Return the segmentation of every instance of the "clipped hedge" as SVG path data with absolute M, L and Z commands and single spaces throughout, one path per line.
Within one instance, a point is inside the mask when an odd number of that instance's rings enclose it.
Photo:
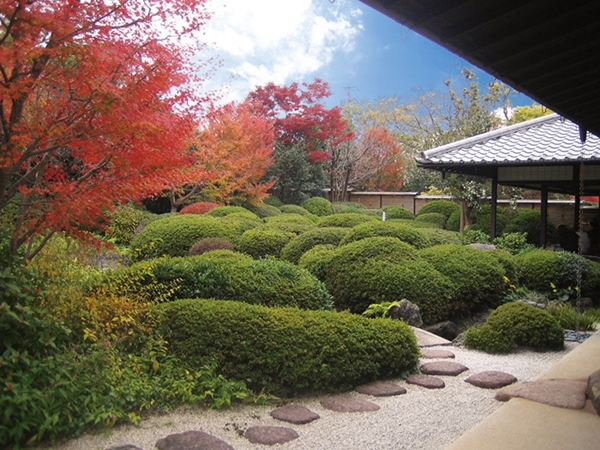
M 379 220 L 374 216 L 356 213 L 340 213 L 333 215 L 327 216 L 320 218 L 316 225 L 319 227 L 338 227 L 351 228 L 355 226 L 360 224 Z
M 249 255 L 256 259 L 263 257 L 270 256 L 279 257 L 284 246 L 288 244 L 292 239 L 296 237 L 295 233 L 285 231 L 264 226 L 245 231 L 237 242 L 236 249 L 241 252 Z
M 235 246 L 225 239 L 219 238 L 206 238 L 199 241 L 192 245 L 189 251 L 189 255 L 192 256 L 200 255 L 207 252 L 217 250 L 233 250 Z
M 558 321 L 547 311 L 519 302 L 511 302 L 498 307 L 489 317 L 483 325 L 470 328 L 465 335 L 464 345 L 470 348 L 479 349 L 491 353 L 508 353 L 520 347 L 525 347 L 537 350 L 561 350 L 564 345 L 564 337 L 563 330 Z
M 413 220 L 415 216 L 412 211 L 402 206 L 394 205 L 389 205 L 382 208 L 382 211 L 386 211 L 386 219 L 404 219 Z
M 278 207 L 270 205 L 265 204 L 257 206 L 255 205 L 248 204 L 244 206 L 245 208 L 259 217 L 262 218 L 281 215 L 282 213 Z
M 505 279 L 506 272 L 498 260 L 489 254 L 489 252 L 466 246 L 454 244 L 443 244 L 418 251 L 419 255 L 428 262 L 437 270 L 450 279 L 456 287 L 455 300 L 453 307 L 458 313 L 468 313 L 498 306 L 508 291 L 509 286 Z
M 285 213 L 278 216 L 274 216 L 265 218 L 265 227 L 294 233 L 294 234 L 298 235 L 315 228 L 316 224 L 309 218 L 296 214 L 291 214 Z
M 444 215 L 448 219 L 451 215 L 457 211 L 460 213 L 460 206 L 456 203 L 450 200 L 434 200 L 424 205 L 417 211 L 416 215 L 417 217 L 424 214 L 433 213 L 440 213 Z
M 324 198 L 320 197 L 313 197 L 302 202 L 300 206 L 307 210 L 308 212 L 316 215 L 320 217 L 327 216 L 336 213 L 332 203 L 328 200 Z
M 415 370 L 418 360 L 419 350 L 413 332 L 403 322 L 386 319 L 370 319 L 346 313 L 270 308 L 236 302 L 208 300 L 182 300 L 157 306 L 156 310 L 165 328 L 171 351 L 191 369 L 202 367 L 209 361 L 215 361 L 220 372 L 228 378 L 243 380 L 257 392 L 263 391 L 282 396 L 290 396 L 305 392 L 340 391 L 351 389 L 360 384 L 378 379 L 393 377 Z
M 222 217 L 226 216 L 230 214 L 242 214 L 248 216 L 246 217 L 257 219 L 258 217 L 257 215 L 245 208 L 240 206 L 220 206 L 210 210 L 205 213 L 205 215 L 215 217 Z
M 448 218 L 446 222 L 446 230 L 458 232 L 460 231 L 460 221 L 461 213 L 460 208 L 458 211 L 454 211 Z
M 491 232 L 491 205 L 484 205 L 481 212 L 474 214 L 473 223 L 469 229 L 482 231 L 490 236 Z M 506 211 L 502 206 L 497 206 L 496 211 L 496 235 L 498 236 L 502 234 L 510 221 L 510 218 L 506 215 Z
M 426 235 L 418 229 L 406 224 L 400 223 L 393 221 L 372 221 L 353 227 L 340 243 L 342 245 L 365 238 L 381 236 L 395 237 L 418 248 L 423 248 L 431 246 L 431 242 Z
M 539 211 L 535 210 L 525 210 L 519 212 L 505 227 L 503 231 L 504 233 L 525 232 L 527 235 L 527 243 L 539 246 L 540 244 L 540 230 L 541 216 Z M 548 221 L 546 233 L 549 241 L 554 240 L 556 235 L 556 228 L 552 222 Z
M 286 204 L 279 207 L 282 213 L 303 215 L 310 214 L 309 211 L 298 205 L 288 204 Z
M 445 214 L 432 212 L 433 213 L 420 214 L 416 216 L 415 221 L 421 222 L 425 222 L 433 224 L 442 229 L 444 228 L 447 220 Z
M 459 233 L 452 231 L 442 229 L 434 228 L 420 228 L 420 231 L 427 236 L 432 245 L 449 244 L 463 244 Z
M 328 265 L 335 254 L 336 246 L 328 244 L 323 245 L 317 245 L 302 255 L 297 265 L 307 270 L 319 280 L 324 282 L 328 271 Z
M 288 243 L 282 250 L 281 254 L 281 258 L 291 262 L 297 264 L 303 254 L 307 251 L 319 244 L 329 244 L 337 246 L 344 237 L 349 231 L 349 229 L 340 227 L 330 227 L 326 228 L 315 228 L 299 235 Z

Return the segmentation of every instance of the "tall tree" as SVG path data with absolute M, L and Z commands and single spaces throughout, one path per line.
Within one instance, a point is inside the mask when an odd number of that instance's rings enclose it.
M 14 253 L 24 243 L 30 243 L 28 258 L 58 229 L 71 234 L 81 234 L 79 226 L 96 224 L 98 216 L 114 207 L 114 199 L 126 201 L 156 192 L 168 184 L 164 174 L 172 167 L 186 162 L 179 150 L 186 148 L 195 127 L 191 113 L 183 112 L 199 103 L 190 87 L 192 69 L 188 63 L 193 50 L 181 38 L 202 29 L 209 16 L 203 7 L 206 0 L 98 0 L 88 1 L 58 0 L 1 0 L 0 5 L 0 210 L 15 203 L 19 210 L 12 234 L 11 248 Z

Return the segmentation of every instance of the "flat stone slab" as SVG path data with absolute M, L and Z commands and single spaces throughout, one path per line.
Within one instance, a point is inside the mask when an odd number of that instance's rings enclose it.
M 324 408 L 338 412 L 367 412 L 376 411 L 380 409 L 378 405 L 366 400 L 349 396 L 334 396 L 325 398 L 322 402 Z
M 462 364 L 452 361 L 434 361 L 432 362 L 425 363 L 420 366 L 421 373 L 428 375 L 439 375 L 456 376 L 465 371 L 470 370 Z
M 452 342 L 447 340 L 432 333 L 426 331 L 422 329 L 410 326 L 417 338 L 417 342 L 419 347 L 441 346 L 448 345 L 452 345 Z
M 395 383 L 383 381 L 377 381 L 375 382 L 359 386 L 355 388 L 356 391 L 362 394 L 378 397 L 392 396 L 405 394 L 407 392 L 405 388 Z
M 552 406 L 571 409 L 584 409 L 586 402 L 586 392 L 588 383 L 586 381 L 550 379 L 551 380 L 538 380 L 530 382 L 523 382 L 504 387 L 496 392 L 495 399 L 501 401 L 507 401 L 511 398 L 516 397 Z
M 296 424 L 305 424 L 320 418 L 320 416 L 302 405 L 290 404 L 273 410 L 270 414 L 275 419 Z
M 299 437 L 298 433 L 293 429 L 284 427 L 266 426 L 255 426 L 247 429 L 244 436 L 251 442 L 266 445 L 282 444 L 293 440 Z
M 440 349 L 424 348 L 420 348 L 421 357 L 429 359 L 451 359 L 455 358 L 455 354 L 448 350 Z
M 125 445 L 112 447 L 106 450 L 144 450 L 132 444 L 129 444 Z
M 200 431 L 188 431 L 183 433 L 173 434 L 158 440 L 154 445 L 160 450 L 235 450 L 232 446 L 225 442 L 207 433 Z
M 432 389 L 440 389 L 445 387 L 445 382 L 441 379 L 433 376 L 420 374 L 415 374 L 408 377 L 406 381 L 408 384 L 412 384 L 420 386 L 425 388 Z
M 464 380 L 464 381 L 480 388 L 497 389 L 514 383 L 518 380 L 515 376 L 501 371 L 485 371 L 473 375 Z

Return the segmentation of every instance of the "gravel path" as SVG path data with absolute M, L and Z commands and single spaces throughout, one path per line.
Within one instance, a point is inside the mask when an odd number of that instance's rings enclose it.
M 237 450 L 265 449 L 265 445 L 253 444 L 243 437 L 244 430 L 251 426 L 266 425 L 289 427 L 295 429 L 300 435 L 299 439 L 273 447 L 285 450 L 323 450 L 354 449 L 375 450 L 422 449 L 435 450 L 444 448 L 503 404 L 493 399 L 495 391 L 476 387 L 464 382 L 469 375 L 487 370 L 498 370 L 512 374 L 520 381 L 532 381 L 551 367 L 578 344 L 567 341 L 564 351 L 541 353 L 522 351 L 508 355 L 492 355 L 459 347 L 439 347 L 453 352 L 457 357 L 453 360 L 467 366 L 470 370 L 455 377 L 442 376 L 447 386 L 443 389 L 430 390 L 414 385 L 408 385 L 403 379 L 391 380 L 407 388 L 407 394 L 391 397 L 366 397 L 353 391 L 350 395 L 361 396 L 379 405 L 381 409 L 375 412 L 355 413 L 340 413 L 324 409 L 319 401 L 324 397 L 308 397 L 294 400 L 320 415 L 320 419 L 305 425 L 295 425 L 273 419 L 269 414 L 276 406 L 236 406 L 228 409 L 216 411 L 200 407 L 183 407 L 169 413 L 146 418 L 139 427 L 127 425 L 96 433 L 88 433 L 79 438 L 53 446 L 37 447 L 67 450 L 105 450 L 114 446 L 133 444 L 144 450 L 154 450 L 156 441 L 170 434 L 193 430 L 204 431 L 226 441 Z

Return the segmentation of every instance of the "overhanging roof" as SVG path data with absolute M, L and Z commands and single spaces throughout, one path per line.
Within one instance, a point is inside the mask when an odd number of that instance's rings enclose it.
M 579 192 L 578 172 L 582 174 L 585 195 L 598 195 L 600 191 L 600 138 L 589 134 L 584 143 L 580 139 L 580 130 L 576 124 L 557 115 L 553 114 L 503 128 L 425 151 L 417 159 L 417 163 L 420 167 L 454 173 L 492 178 L 496 176 L 500 184 L 509 185 L 531 189 L 540 189 L 543 184 L 551 191 L 565 193 L 574 195 Z
M 400 23 L 437 43 L 521 92 L 600 137 L 600 1 L 595 0 L 401 0 L 360 0 Z

